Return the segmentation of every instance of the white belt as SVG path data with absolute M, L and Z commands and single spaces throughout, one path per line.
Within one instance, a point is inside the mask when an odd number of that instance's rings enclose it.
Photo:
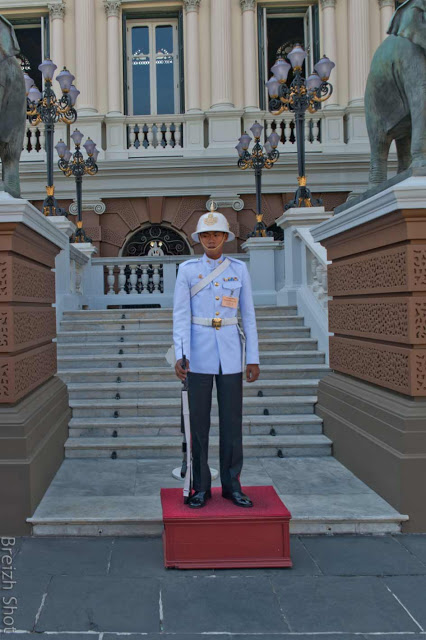
M 193 315 L 191 319 L 193 324 L 216 328 L 217 330 L 224 326 L 234 325 L 238 325 L 238 317 L 225 318 L 221 318 L 217 317 L 213 318 L 209 318 L 195 317 Z

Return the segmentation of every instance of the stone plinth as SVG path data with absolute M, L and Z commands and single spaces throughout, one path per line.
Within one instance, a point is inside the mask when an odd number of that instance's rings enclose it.
M 329 330 L 335 334 L 330 339 L 330 367 L 335 372 L 320 382 L 317 411 L 324 420 L 325 434 L 333 439 L 335 456 L 400 511 L 411 517 L 404 530 L 426 531 L 426 486 L 424 480 L 426 470 L 426 177 L 411 177 L 352 206 L 312 230 L 313 237 L 326 247 L 328 260 L 332 261 L 328 269 L 328 293 L 333 298 L 329 305 Z
M 66 438 L 69 414 L 68 399 L 65 385 L 54 377 L 56 370 L 56 345 L 51 341 L 56 337 L 55 310 L 52 305 L 55 301 L 55 258 L 68 243 L 68 238 L 62 231 L 50 224 L 44 216 L 26 201 L 12 198 L 3 193 L 0 202 L 0 442 L 0 535 L 20 535 L 30 533 L 30 527 L 25 521 L 34 511 L 63 458 L 63 444 Z
M 277 297 L 275 285 L 275 251 L 281 248 L 281 243 L 273 239 L 273 237 L 251 237 L 242 245 L 242 249 L 250 254 L 249 270 L 252 284 L 254 303 L 257 305 L 275 305 Z

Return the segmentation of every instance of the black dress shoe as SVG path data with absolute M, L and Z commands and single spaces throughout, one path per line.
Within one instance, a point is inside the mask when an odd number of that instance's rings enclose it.
M 236 506 L 248 508 L 253 506 L 253 503 L 248 496 L 244 494 L 240 491 L 235 491 L 231 493 L 222 492 L 222 496 L 226 499 L 231 500 Z
M 206 491 L 196 491 L 190 498 L 187 504 L 191 508 L 201 508 L 205 506 L 207 499 L 211 498 L 211 489 Z

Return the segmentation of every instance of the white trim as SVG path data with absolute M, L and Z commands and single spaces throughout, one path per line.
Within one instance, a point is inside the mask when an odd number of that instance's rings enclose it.
M 22 223 L 44 238 L 62 249 L 66 247 L 69 243 L 68 236 L 51 224 L 49 218 L 45 216 L 26 200 L 14 198 L 5 192 L 0 192 L 0 223 L 10 222 L 17 223 Z

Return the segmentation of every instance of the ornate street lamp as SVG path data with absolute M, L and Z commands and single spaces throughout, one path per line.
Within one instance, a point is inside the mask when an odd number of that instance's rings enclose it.
M 269 110 L 273 115 L 278 116 L 284 111 L 293 111 L 295 115 L 296 137 L 298 160 L 298 186 L 293 201 L 287 204 L 285 208 L 318 206 L 322 205 L 322 200 L 313 199 L 310 191 L 306 185 L 305 166 L 305 112 L 314 113 L 319 109 L 321 104 L 332 95 L 333 87 L 328 81 L 331 71 L 335 67 L 335 63 L 325 56 L 314 66 L 315 71 L 306 79 L 302 77 L 302 66 L 307 54 L 300 44 L 296 44 L 293 49 L 288 55 L 291 64 L 282 58 L 278 58 L 271 70 L 273 76 L 266 83 L 270 97 Z M 285 83 L 291 66 L 293 68 L 294 78 L 289 86 Z
M 278 159 L 280 154 L 277 148 L 279 141 L 279 136 L 276 132 L 272 132 L 263 146 L 260 142 L 263 126 L 256 121 L 249 130 L 253 133 L 254 139 L 254 144 L 250 152 L 248 149 L 252 139 L 250 135 L 245 132 L 239 139 L 239 144 L 235 147 L 239 156 L 238 167 L 243 170 L 249 168 L 253 168 L 255 173 L 256 197 L 256 218 L 257 222 L 253 232 L 247 237 L 259 237 L 272 236 L 273 232 L 268 232 L 264 222 L 261 207 L 261 178 L 263 169 L 270 169 Z
M 27 95 L 27 118 L 31 125 L 35 126 L 42 122 L 45 126 L 46 153 L 47 163 L 47 182 L 46 191 L 47 195 L 43 203 L 43 212 L 45 216 L 60 215 L 67 215 L 65 211 L 59 208 L 54 194 L 53 171 L 53 144 L 55 123 L 60 122 L 71 124 L 77 120 L 77 113 L 74 107 L 77 98 L 80 93 L 72 83 L 75 78 L 65 67 L 56 77 L 62 91 L 62 97 L 58 100 L 52 88 L 53 76 L 57 67 L 50 59 L 46 59 L 37 67 L 42 73 L 44 80 L 44 89 L 41 94 L 31 77 L 24 73 Z
M 59 157 L 58 165 L 61 170 L 67 177 L 74 176 L 76 184 L 77 216 L 77 230 L 72 240 L 75 243 L 91 242 L 92 240 L 86 234 L 83 228 L 82 215 L 82 180 L 84 175 L 94 175 L 99 171 L 96 162 L 99 152 L 94 142 L 89 137 L 83 146 L 86 151 L 88 156 L 85 160 L 80 149 L 81 143 L 84 136 L 81 132 L 76 129 L 71 136 L 75 146 L 75 150 L 73 154 L 68 148 L 64 141 L 60 140 L 55 147 Z

